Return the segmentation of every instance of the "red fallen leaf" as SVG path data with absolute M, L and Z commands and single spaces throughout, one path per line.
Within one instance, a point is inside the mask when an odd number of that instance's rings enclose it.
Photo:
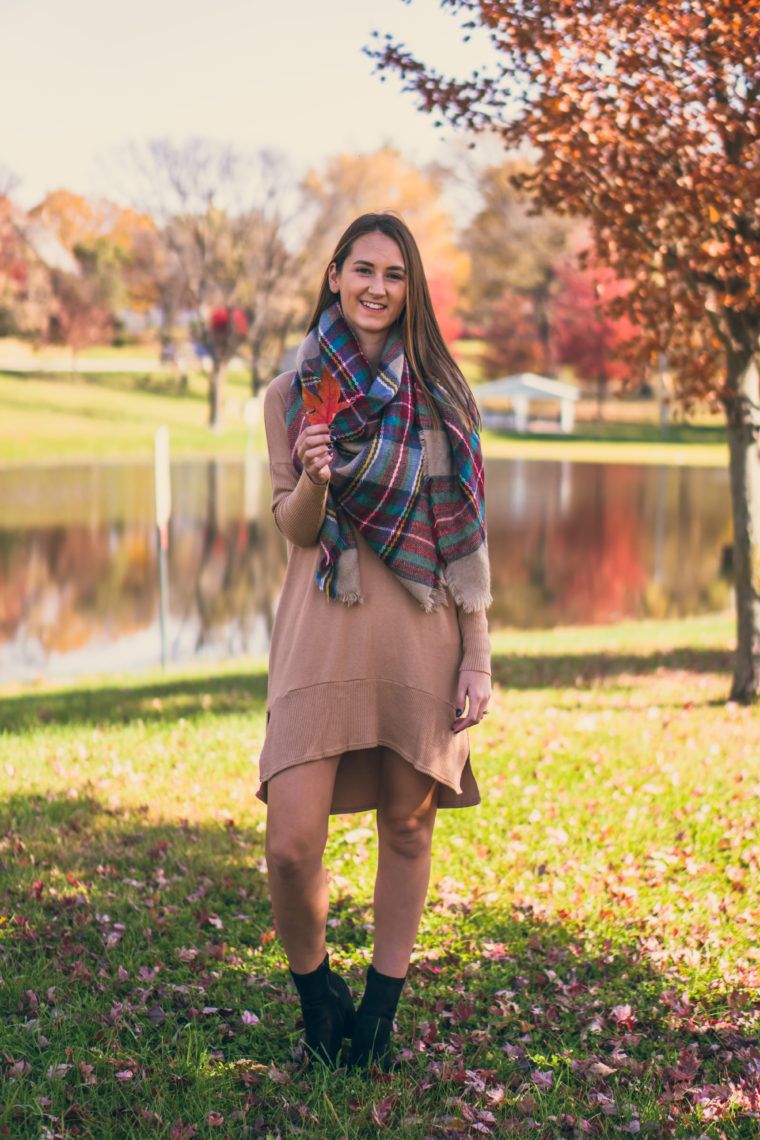
M 671 1081 L 678 1082 L 692 1082 L 698 1071 L 701 1066 L 701 1062 L 694 1051 L 690 1048 L 682 1049 L 676 1066 L 669 1066 L 665 1068 L 664 1073 L 665 1078 Z
M 80 980 L 88 983 L 92 981 L 92 974 L 80 957 L 74 964 L 70 972 L 70 976 L 72 980 Z
M 373 1104 L 372 1113 L 373 1118 L 378 1128 L 382 1128 L 387 1124 L 388 1117 L 394 1105 L 396 1098 L 393 1094 L 384 1098 L 377 1103 Z
M 163 1121 L 159 1114 L 144 1108 L 140 1108 L 139 1114 L 144 1123 L 156 1130 L 163 1128 Z
M 97 1078 L 94 1071 L 94 1065 L 88 1064 L 81 1060 L 78 1065 L 82 1081 L 86 1085 L 97 1085 Z
M 452 1009 L 452 1020 L 454 1024 L 461 1024 L 469 1019 L 473 1016 L 475 1011 L 473 1006 L 465 1001 L 461 1001 Z
M 487 939 L 484 943 L 484 948 L 482 952 L 482 957 L 492 961 L 502 961 L 508 957 L 508 951 L 502 942 L 492 942 Z
M 353 401 L 341 399 L 341 391 L 339 383 L 325 366 L 317 383 L 309 388 L 303 387 L 302 396 L 305 412 L 311 423 L 330 425 L 340 411 L 349 407 Z
M 529 1093 L 525 1093 L 515 1104 L 515 1108 L 523 1115 L 531 1115 L 535 1113 L 538 1106 L 538 1101 Z
M 170 1131 L 170 1140 L 191 1140 L 197 1134 L 197 1126 L 191 1123 L 184 1123 L 180 1118 L 172 1127 Z

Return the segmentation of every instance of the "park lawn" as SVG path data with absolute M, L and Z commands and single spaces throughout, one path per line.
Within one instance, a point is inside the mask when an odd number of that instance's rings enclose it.
M 248 430 L 242 415 L 243 405 L 249 394 L 248 379 L 243 373 L 230 373 L 226 385 L 227 406 L 225 431 L 213 432 L 208 429 L 207 380 L 202 374 L 192 374 L 187 391 L 180 393 L 171 374 L 102 373 L 35 375 L 0 373 L 0 463 L 132 458 L 151 456 L 157 427 L 168 425 L 173 455 L 244 453 Z
M 264 732 L 266 665 L 235 662 L 210 670 L 99 679 L 58 687 L 14 685 L 0 692 L 0 1137 L 318 1137 L 322 1138 L 531 1136 L 543 1139 L 632 1136 L 749 1140 L 759 1133 L 760 724 L 754 711 L 727 702 L 733 633 L 728 617 L 494 635 L 495 692 L 490 716 L 471 738 L 484 803 L 473 810 L 442 813 L 437 829 L 431 890 L 398 1021 L 399 1068 L 391 1077 L 303 1072 L 293 1058 L 299 1036 L 297 1009 L 268 905 L 263 850 L 264 808 L 254 796 L 254 761 Z M 332 960 L 358 992 L 371 950 L 371 891 L 376 848 L 371 814 L 334 820 L 329 843 L 333 901 L 328 931 Z
M 241 413 L 250 391 L 246 372 L 230 372 L 226 384 L 225 431 L 212 433 L 207 426 L 207 378 L 201 373 L 191 374 L 187 392 L 179 393 L 176 379 L 167 372 L 150 372 L 147 363 L 145 374 L 127 373 L 40 374 L 0 373 L 0 463 L 24 463 L 150 457 L 156 429 L 164 423 L 169 426 L 172 454 L 178 456 L 244 453 L 248 431 Z M 690 465 L 728 466 L 728 455 L 724 429 L 714 424 L 670 424 L 663 440 L 655 423 L 622 423 L 607 421 L 579 424 L 572 437 L 483 431 L 485 457 Z M 252 433 L 257 449 L 265 448 L 261 424 Z M 607 405 L 606 415 L 614 414 Z
M 668 429 L 666 437 L 661 439 L 656 426 L 651 424 L 603 422 L 599 424 L 580 424 L 576 432 L 568 436 L 533 433 L 527 435 L 489 430 L 483 430 L 483 451 L 486 458 L 516 458 L 577 462 L 682 466 L 728 467 L 729 456 L 725 429 L 711 426 L 676 425 Z

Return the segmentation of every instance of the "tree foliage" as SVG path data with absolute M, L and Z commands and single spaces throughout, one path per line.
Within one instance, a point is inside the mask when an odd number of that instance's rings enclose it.
M 445 6 L 466 16 L 466 30 L 480 24 L 489 30 L 495 53 L 491 64 L 466 79 L 447 79 L 391 42 L 375 53 L 381 65 L 399 69 L 427 111 L 437 111 L 466 129 L 496 131 L 509 148 L 530 142 L 541 156 L 533 169 L 527 167 L 518 181 L 543 207 L 591 218 L 598 255 L 633 285 L 625 304 L 650 331 L 650 345 L 669 352 L 671 366 L 678 370 L 682 393 L 715 391 L 730 402 L 734 394 L 726 385 L 725 354 L 754 348 L 760 303 L 760 114 L 757 60 L 760 47 L 760 5 L 754 0 L 709 0 L 642 5 L 638 0 L 516 0 L 445 0 Z
M 209 384 L 209 424 L 218 429 L 222 424 L 224 375 L 231 359 L 243 346 L 244 338 L 237 335 L 221 336 L 211 323 L 212 312 L 242 310 L 246 315 L 246 330 L 251 358 L 254 390 L 265 371 L 268 379 L 274 374 L 290 324 L 301 307 L 296 283 L 298 260 L 285 240 L 291 185 L 278 155 L 265 151 L 253 157 L 208 139 L 192 138 L 180 144 L 160 137 L 132 150 L 127 157 L 131 175 L 141 178 L 143 189 L 136 194 L 139 201 L 158 222 L 160 243 L 145 252 L 160 271 L 160 293 L 167 329 L 180 306 L 192 311 L 197 335 L 212 363 Z
M 492 316 L 494 306 L 500 304 L 505 289 L 530 298 L 545 344 L 548 338 L 547 309 L 557 264 L 566 252 L 577 224 L 551 211 L 539 212 L 533 209 L 529 196 L 519 190 L 516 181 L 530 169 L 524 161 L 508 161 L 481 169 L 476 176 L 476 188 L 481 205 L 464 232 L 462 242 L 475 269 L 469 281 L 467 295 L 471 319 L 476 323 L 487 323 Z
M 558 266 L 552 305 L 551 333 L 552 355 L 556 364 L 572 366 L 578 376 L 595 383 L 600 401 L 609 383 L 623 384 L 632 379 L 631 367 L 625 356 L 626 351 L 636 351 L 637 332 L 627 315 L 611 316 L 610 311 L 617 299 L 626 293 L 627 283 L 619 281 L 612 270 L 587 258 L 580 266 L 575 259 L 567 258 Z
M 682 397 L 711 395 L 721 401 L 727 415 L 735 537 L 734 562 L 737 590 L 738 648 L 733 694 L 745 700 L 760 692 L 760 457 L 755 442 L 760 432 L 760 374 L 757 367 L 760 312 L 760 0 L 664 0 L 654 5 L 628 0 L 443 0 L 443 5 L 464 18 L 464 30 L 486 29 L 493 51 L 484 67 L 466 78 L 447 78 L 389 39 L 373 53 L 380 67 L 399 71 L 426 111 L 435 111 L 465 129 L 496 132 L 508 148 L 530 144 L 537 154 L 536 168 L 521 181 L 541 206 L 590 218 L 597 257 L 631 285 L 614 307 L 647 332 L 641 351 L 666 353 Z

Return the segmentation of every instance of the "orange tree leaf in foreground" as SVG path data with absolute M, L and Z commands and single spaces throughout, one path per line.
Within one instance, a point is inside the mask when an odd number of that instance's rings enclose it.
M 341 399 L 341 391 L 339 382 L 333 377 L 326 366 L 322 371 L 319 381 L 302 389 L 302 396 L 305 412 L 311 424 L 324 424 L 329 426 L 333 421 L 338 413 L 351 405 L 351 400 Z
M 465 78 L 446 77 L 389 38 L 370 52 L 381 69 L 397 71 L 425 109 L 471 131 L 496 133 L 510 150 L 530 144 L 537 161 L 521 181 L 539 207 L 590 219 L 596 258 L 632 286 L 614 307 L 644 333 L 640 345 L 647 362 L 665 352 L 681 398 L 719 400 L 726 413 L 734 529 L 734 563 L 738 637 L 732 696 L 751 701 L 760 691 L 760 125 L 760 0 L 523 0 L 442 0 L 442 6 L 462 18 L 463 35 L 483 34 L 484 65 Z

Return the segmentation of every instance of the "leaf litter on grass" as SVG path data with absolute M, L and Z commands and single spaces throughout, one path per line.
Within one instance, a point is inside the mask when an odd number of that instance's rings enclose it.
M 263 688 L 231 674 L 127 682 L 115 703 L 111 686 L 10 695 L 4 710 L 17 727 L 0 738 L 3 787 L 0 851 L 0 1136 L 361 1137 L 379 1134 L 424 1137 L 528 1136 L 546 1138 L 638 1136 L 740 1140 L 760 1135 L 758 833 L 760 734 L 754 712 L 726 704 L 725 628 L 664 623 L 645 637 L 640 629 L 552 635 L 496 635 L 497 687 L 487 729 L 471 738 L 484 804 L 471 812 L 441 813 L 436 838 L 432 886 L 397 1023 L 398 1070 L 389 1076 L 304 1071 L 300 1066 L 298 1006 L 272 922 L 263 857 L 263 813 L 244 774 L 263 716 Z M 328 933 L 332 961 L 359 995 L 373 941 L 371 894 L 376 852 L 372 816 L 337 819 L 328 842 L 333 892 Z

